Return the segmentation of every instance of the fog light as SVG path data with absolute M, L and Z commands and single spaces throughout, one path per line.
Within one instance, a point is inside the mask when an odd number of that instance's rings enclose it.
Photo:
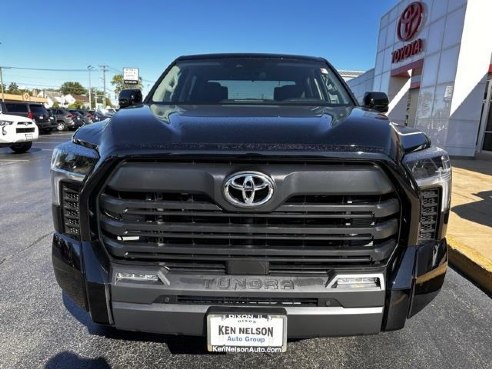
M 376 275 L 338 275 L 328 284 L 327 288 L 342 289 L 373 289 L 384 290 L 384 278 L 382 274 Z
M 144 282 L 149 282 L 153 283 L 159 281 L 157 274 L 151 274 L 131 273 L 119 272 L 117 273 L 116 274 L 116 282 L 123 281 Z
M 379 287 L 379 278 L 371 277 L 373 278 L 340 278 L 337 282 L 335 288 L 368 288 Z

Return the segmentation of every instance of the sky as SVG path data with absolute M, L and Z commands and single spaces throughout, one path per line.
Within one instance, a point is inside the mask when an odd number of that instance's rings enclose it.
M 4 83 L 16 82 L 19 86 L 43 88 L 56 88 L 66 81 L 78 81 L 86 88 L 89 83 L 88 65 L 97 68 L 91 74 L 92 87 L 103 88 L 101 65 L 107 65 L 110 70 L 106 73 L 107 91 L 111 90 L 110 82 L 114 74 L 121 73 L 123 67 L 138 67 L 144 82 L 144 93 L 148 90 L 170 62 L 180 55 L 221 52 L 261 52 L 309 55 L 325 57 L 338 69 L 364 71 L 374 67 L 380 17 L 396 4 L 397 0 L 242 0 L 135 0 L 106 0 L 78 2 L 55 0 L 24 0 L 20 1 L 4 0 L 2 5 L 0 35 L 0 67 L 75 70 L 80 71 L 37 71 L 2 68 Z

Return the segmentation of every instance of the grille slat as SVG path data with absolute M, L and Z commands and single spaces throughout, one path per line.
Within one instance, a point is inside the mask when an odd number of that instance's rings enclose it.
M 126 212 L 130 209 L 168 209 L 185 210 L 189 209 L 196 210 L 214 210 L 221 211 L 220 207 L 214 204 L 201 201 L 169 201 L 137 200 L 125 199 L 125 200 L 112 197 L 106 194 L 102 194 L 100 198 L 101 204 L 105 209 L 112 212 L 121 213 Z
M 346 257 L 340 258 L 339 256 L 314 258 L 306 257 L 298 255 L 293 255 L 298 257 L 303 262 L 299 262 L 299 268 L 303 268 L 315 262 L 324 264 L 324 273 L 331 267 L 345 264 L 347 266 L 353 266 L 354 264 L 362 264 L 369 265 L 372 261 L 369 256 L 351 257 Z M 126 255 L 134 259 L 153 260 L 160 255 L 157 254 L 130 252 Z M 280 263 L 287 264 L 292 261 L 292 257 L 277 257 L 279 258 L 269 257 L 267 261 L 272 261 Z M 229 255 L 217 255 L 213 260 L 226 262 L 232 259 Z M 184 262 L 191 259 L 189 254 L 183 255 L 172 255 L 172 259 L 179 259 Z M 193 260 L 202 261 L 206 261 L 210 259 L 210 256 L 197 255 L 193 255 Z M 253 255 L 263 260 L 261 253 Z
M 220 256 L 225 256 L 225 261 L 231 256 L 241 257 L 242 256 L 254 256 L 266 258 L 272 258 L 286 256 L 288 261 L 290 257 L 305 258 L 321 258 L 333 260 L 340 258 L 340 247 L 302 247 L 296 246 L 288 247 L 284 246 L 276 248 L 273 247 L 267 248 L 260 246 L 248 247 L 234 246 L 185 246 L 181 245 L 167 246 L 157 248 L 151 244 L 126 243 L 123 248 L 119 242 L 104 237 L 103 241 L 112 248 L 113 252 L 118 256 L 131 256 L 135 258 L 137 254 L 141 256 L 145 253 L 151 254 L 154 258 L 158 254 L 171 256 L 173 258 L 189 257 L 189 255 L 193 255 L 193 259 L 202 257 L 208 260 L 222 260 Z M 375 260 L 383 260 L 388 257 L 392 250 L 394 245 L 393 239 L 375 247 L 352 247 L 344 249 L 343 257 L 363 259 L 366 261 Z
M 35 128 L 33 127 L 29 128 L 16 128 L 16 133 L 31 133 L 35 132 Z
M 286 235 L 268 234 L 270 235 L 262 234 L 212 234 L 180 233 L 164 232 L 161 234 L 169 239 L 174 239 L 176 242 L 182 239 L 187 239 L 194 240 L 195 244 L 199 240 L 239 240 L 247 238 L 249 240 L 264 240 L 267 238 L 271 241 L 278 240 L 283 241 L 292 240 L 292 236 Z M 342 235 L 334 236 L 326 235 L 324 236 L 310 235 L 303 236 L 303 240 L 310 241 L 371 241 L 372 237 L 369 235 Z M 122 235 L 118 237 L 157 237 L 157 232 L 151 232 L 135 231 L 134 233 L 128 232 Z
M 307 213 L 324 213 L 327 217 L 331 215 L 340 217 L 340 213 L 344 213 L 348 217 L 357 217 L 358 213 L 368 213 L 361 216 L 385 217 L 399 212 L 399 205 L 398 200 L 393 198 L 385 201 L 368 204 L 296 204 L 290 203 L 284 204 L 278 207 L 274 214 L 267 214 L 255 213 L 255 217 L 288 216 L 296 215 L 294 213 L 302 213 L 307 215 L 316 216 L 317 214 L 305 214 Z M 218 205 L 201 201 L 143 201 L 119 199 L 103 193 L 100 198 L 101 206 L 109 212 L 131 214 L 144 214 L 153 215 L 161 213 L 160 209 L 183 211 L 186 210 L 192 210 L 194 215 L 202 214 L 202 211 L 215 211 L 216 216 L 223 216 L 224 214 Z M 246 213 L 228 213 L 227 216 L 233 216 L 244 217 Z
M 273 234 L 292 235 L 336 235 L 349 236 L 350 234 L 365 235 L 370 235 L 374 239 L 385 239 L 396 233 L 397 227 L 397 219 L 392 219 L 373 227 L 367 227 L 363 228 L 342 226 L 328 226 L 324 227 L 314 226 L 294 227 L 258 225 L 252 225 L 246 224 L 242 225 L 230 224 L 226 226 L 195 222 L 185 223 L 159 222 L 135 223 L 115 221 L 105 216 L 101 216 L 102 228 L 107 231 L 117 236 L 134 235 L 139 235 L 140 232 L 160 232 L 165 235 L 168 232 L 186 232 L 189 238 L 190 227 L 192 227 L 193 237 L 198 239 L 200 233 L 224 234 L 240 234 L 247 238 L 249 234 L 258 234 L 269 235 Z

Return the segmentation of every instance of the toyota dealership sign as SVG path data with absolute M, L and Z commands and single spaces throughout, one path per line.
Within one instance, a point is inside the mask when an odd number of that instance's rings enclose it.
M 422 3 L 418 2 L 413 2 L 407 6 L 401 15 L 398 21 L 397 26 L 397 32 L 398 38 L 402 41 L 408 41 L 412 39 L 418 32 L 420 28 L 423 23 L 424 11 L 424 7 Z

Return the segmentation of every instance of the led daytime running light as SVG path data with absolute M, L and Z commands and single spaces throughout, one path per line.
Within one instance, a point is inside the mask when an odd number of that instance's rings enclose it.
M 439 148 L 435 147 L 432 148 L 409 154 L 404 157 L 403 162 L 410 173 L 415 180 L 418 186 L 422 189 L 437 187 L 441 187 L 442 191 L 441 211 L 449 210 L 451 190 L 452 172 L 450 160 L 447 152 Z

